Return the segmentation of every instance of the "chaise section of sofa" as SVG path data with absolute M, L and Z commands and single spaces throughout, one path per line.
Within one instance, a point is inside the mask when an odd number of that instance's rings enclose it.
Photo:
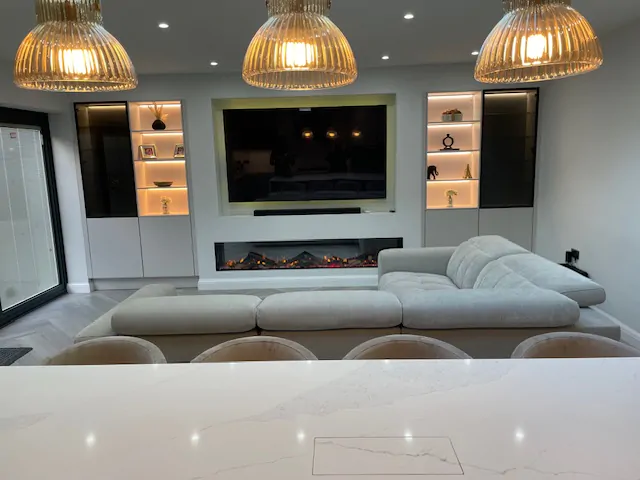
M 396 294 L 403 305 L 403 327 L 428 330 L 444 329 L 546 328 L 567 327 L 577 324 L 581 315 L 580 308 L 599 304 L 605 300 L 604 289 L 590 280 L 534 254 L 499 236 L 485 236 L 473 238 L 457 247 L 383 251 L 380 256 L 380 270 L 379 289 Z

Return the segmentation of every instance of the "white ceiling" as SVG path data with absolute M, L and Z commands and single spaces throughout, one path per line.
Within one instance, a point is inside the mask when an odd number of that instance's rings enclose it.
M 267 18 L 264 0 L 103 0 L 105 27 L 121 41 L 130 55 L 139 73 L 146 74 L 169 73 L 187 73 L 240 70 L 246 48 L 255 32 Z M 349 39 L 361 68 L 387 66 L 468 62 L 473 60 L 469 52 L 479 49 L 483 40 L 502 16 L 501 0 L 333 0 L 331 17 Z M 0 60 L 13 60 L 18 45 L 35 23 L 34 0 L 0 0 Z M 640 17 L 640 0 L 574 0 L 574 6 L 589 19 L 600 36 Z M 403 14 L 409 11 L 416 15 L 413 21 L 403 20 Z M 170 23 L 170 29 L 160 30 L 157 26 L 162 20 Z M 215 59 L 220 65 L 214 68 L 208 64 Z M 391 59 L 385 62 L 380 57 L 389 54 Z

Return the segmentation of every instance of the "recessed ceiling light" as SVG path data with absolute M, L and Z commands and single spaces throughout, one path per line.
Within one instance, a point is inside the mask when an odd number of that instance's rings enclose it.
M 387 55 L 385 55 L 381 57 L 383 61 L 384 60 L 388 60 L 391 58 Z
M 409 12 L 404 15 L 404 19 L 409 20 L 411 20 L 415 18 L 414 14 Z
M 162 29 L 167 29 L 169 28 L 169 24 L 164 22 L 158 24 L 158 27 Z
M 480 55 L 479 54 L 479 51 L 473 51 L 471 54 L 471 55 L 476 56 Z
M 209 65 L 214 66 L 218 66 L 218 62 L 213 61 L 209 63 L 211 64 Z

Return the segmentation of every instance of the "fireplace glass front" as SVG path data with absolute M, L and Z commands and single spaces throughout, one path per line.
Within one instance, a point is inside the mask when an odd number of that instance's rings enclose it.
M 310 269 L 331 268 L 374 268 L 378 266 L 378 256 L 381 250 L 404 247 L 402 238 L 368 238 L 361 239 L 318 240 L 304 241 L 239 243 L 241 242 L 223 243 L 215 244 L 217 271 L 262 270 Z

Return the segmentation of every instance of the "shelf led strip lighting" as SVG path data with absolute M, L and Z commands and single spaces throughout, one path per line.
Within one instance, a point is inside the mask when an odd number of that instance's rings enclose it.
M 185 163 L 185 160 L 135 160 L 137 161 L 148 164 L 181 164 Z
M 465 123 L 453 124 L 449 123 L 445 125 L 432 124 L 428 125 L 428 128 L 448 128 L 467 127 L 472 126 L 475 124 L 469 123 Z
M 144 136 L 181 136 L 184 134 L 181 132 L 171 132 L 155 133 L 137 132 Z
M 429 100 L 434 100 L 445 99 L 449 100 L 454 99 L 470 98 L 474 98 L 473 94 L 462 94 L 458 95 L 429 95 Z
M 169 104 L 157 104 L 158 107 L 164 107 L 177 108 L 181 107 L 181 104 L 176 104 L 173 103 Z M 141 108 L 152 108 L 156 105 L 150 104 L 139 104 L 141 105 L 137 105 Z
M 469 155 L 474 153 L 474 151 L 439 151 L 435 152 L 427 152 L 428 155 Z

